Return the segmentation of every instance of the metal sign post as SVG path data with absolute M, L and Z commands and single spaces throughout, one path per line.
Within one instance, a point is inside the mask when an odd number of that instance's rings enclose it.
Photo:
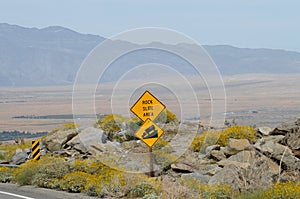
M 137 130 L 136 134 L 136 137 L 143 141 L 149 148 L 150 164 L 150 174 L 149 172 L 150 177 L 154 177 L 154 160 L 152 151 L 152 147 L 162 135 L 165 132 L 153 122 L 164 109 L 166 108 L 164 104 L 163 104 L 153 95 L 148 91 L 145 91 L 144 93 L 136 102 L 131 108 L 130 110 L 138 117 L 144 122 L 141 127 Z

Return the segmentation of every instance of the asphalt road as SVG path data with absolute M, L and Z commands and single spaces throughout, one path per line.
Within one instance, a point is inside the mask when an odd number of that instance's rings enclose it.
M 37 188 L 32 186 L 20 186 L 15 184 L 5 183 L 0 183 L 0 199 L 78 199 L 95 199 L 95 197 L 90 197 L 82 194 L 70 193 L 41 188 Z

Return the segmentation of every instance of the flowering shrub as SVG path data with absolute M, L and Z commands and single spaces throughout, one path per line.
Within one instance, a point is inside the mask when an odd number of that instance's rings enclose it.
M 220 137 L 217 143 L 218 144 L 222 146 L 226 146 L 228 142 L 229 138 L 240 139 L 248 139 L 249 141 L 253 141 L 255 137 L 256 131 L 252 127 L 248 126 L 234 126 L 226 128 L 224 131 L 221 132 Z
M 6 183 L 11 181 L 12 179 L 12 174 L 13 170 L 12 168 L 4 167 L 0 167 L 0 182 L 2 183 Z
M 23 149 L 30 147 L 31 147 L 31 141 L 26 141 L 25 143 L 20 145 L 18 144 L 1 144 L 0 146 L 0 150 L 3 151 L 0 155 L 0 159 L 2 159 L 6 161 L 6 162 L 10 162 L 12 159 L 12 158 L 15 154 L 17 149 L 25 150 Z
M 192 141 L 191 145 L 191 149 L 196 152 L 199 152 L 203 147 L 204 149 L 208 146 L 215 144 L 217 144 L 221 146 L 226 146 L 228 143 L 229 138 L 240 139 L 247 139 L 250 141 L 254 141 L 256 130 L 249 126 L 231 126 L 233 127 L 229 127 L 224 130 L 220 132 L 216 131 L 206 131 L 201 134 L 201 135 L 195 137 Z
M 194 178 L 190 178 L 185 180 L 182 179 L 181 182 L 183 185 L 184 186 L 188 188 L 192 191 L 200 198 L 206 199 L 225 198 L 232 198 L 232 197 L 234 194 L 234 192 L 231 186 L 224 184 L 214 184 L 210 185 L 206 184 L 203 184 L 198 180 Z
M 274 184 L 262 194 L 263 196 L 263 198 L 278 199 L 287 198 L 300 198 L 300 183 L 299 181 L 297 182 L 279 182 Z
M 220 132 L 216 131 L 205 131 L 207 132 L 203 132 L 200 136 L 196 136 L 192 141 L 191 146 L 192 150 L 196 152 L 200 152 L 201 149 L 203 149 L 208 146 L 216 144 L 220 136 Z

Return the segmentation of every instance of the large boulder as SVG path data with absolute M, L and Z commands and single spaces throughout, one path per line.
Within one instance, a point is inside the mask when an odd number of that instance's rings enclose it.
M 245 168 L 237 166 L 238 165 L 231 164 L 224 166 L 224 168 L 218 171 L 215 175 L 211 177 L 208 183 L 209 184 L 226 184 L 231 185 L 234 189 L 242 191 L 253 190 L 268 186 L 272 183 L 273 179 L 273 175 L 268 169 L 267 165 L 265 161 L 259 160 L 260 161 L 256 161 L 252 164 Z
M 186 174 L 182 174 L 181 176 L 181 180 L 184 182 L 193 182 L 191 181 L 196 180 L 204 184 L 207 184 L 211 177 L 212 176 L 206 175 L 202 172 L 196 172 L 194 173 Z
M 62 150 L 65 143 L 66 143 L 78 134 L 78 131 L 75 129 L 71 129 L 67 130 L 60 130 L 49 133 L 46 137 L 42 139 L 42 143 L 48 151 L 53 152 Z
M 285 122 L 284 122 L 276 127 L 274 129 L 270 134 L 273 135 L 285 135 L 289 133 L 291 133 L 295 130 L 299 130 L 300 124 L 300 116 L 296 117 L 292 119 Z
M 178 162 L 180 163 L 175 163 L 171 164 L 171 169 L 176 172 L 181 173 L 192 173 L 194 169 L 193 166 L 185 162 Z
M 237 154 L 232 156 L 227 159 L 230 161 L 239 162 L 243 163 L 247 163 L 251 165 L 255 164 L 255 162 L 259 161 L 264 162 L 264 163 L 270 172 L 275 175 L 279 173 L 280 172 L 280 168 L 278 164 L 275 163 L 272 159 L 267 157 L 261 153 L 253 150 L 251 151 L 242 151 Z
M 271 133 L 269 132 L 272 132 L 272 129 L 269 127 L 259 127 L 258 129 L 258 133 L 263 134 L 261 135 L 267 136 Z
M 23 150 L 25 151 L 21 150 L 17 150 L 15 155 L 12 158 L 11 164 L 14 164 L 19 165 L 26 162 L 29 158 L 31 152 L 30 149 L 26 148 L 28 149 Z
M 251 145 L 250 144 L 248 140 L 246 139 L 234 139 L 230 138 L 228 142 L 227 150 L 227 154 L 232 155 L 236 154 L 241 151 L 249 149 Z
M 92 127 L 89 127 L 83 130 L 66 143 L 67 146 L 70 146 L 81 153 L 85 153 L 89 152 L 92 148 L 96 148 L 92 146 L 98 146 L 103 144 L 107 142 L 107 138 L 103 130 Z M 97 148 L 102 148 L 100 147 L 99 147 Z M 100 151 L 103 149 L 99 150 Z
M 229 165 L 233 165 L 240 168 L 246 168 L 250 166 L 250 164 L 246 162 L 241 162 L 225 159 L 222 160 L 216 163 L 219 164 L 217 165 L 224 167 Z
M 283 135 L 286 137 L 282 140 L 281 144 L 289 146 L 292 150 L 300 150 L 300 116 L 299 116 L 292 119 L 281 124 L 274 129 L 270 134 L 273 135 Z
M 254 145 L 255 148 L 268 157 L 274 159 L 280 164 L 282 164 L 282 167 L 287 169 L 290 170 L 299 170 L 300 168 L 300 160 L 294 156 L 294 155 L 291 149 L 286 146 L 280 144 L 272 141 L 265 141 L 267 142 L 259 143 L 259 142 Z

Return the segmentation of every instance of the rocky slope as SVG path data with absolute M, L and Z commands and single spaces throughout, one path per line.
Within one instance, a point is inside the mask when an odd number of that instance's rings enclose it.
M 229 139 L 226 148 L 219 145 L 210 145 L 200 152 L 194 152 L 189 149 L 179 158 L 172 159 L 172 155 L 173 149 L 168 144 L 156 143 L 158 147 L 154 148 L 154 167 L 156 170 L 156 175 L 165 178 L 170 178 L 174 181 L 187 181 L 196 180 L 204 184 L 213 184 L 218 183 L 227 184 L 240 191 L 249 191 L 268 186 L 272 183 L 279 181 L 300 181 L 300 116 L 279 125 L 274 130 L 267 127 L 261 127 L 257 129 L 256 138 L 254 142 L 250 142 L 246 139 Z M 148 149 L 145 144 L 137 140 L 127 141 L 122 143 L 108 140 L 105 132 L 100 129 L 91 127 L 80 131 L 74 129 L 59 131 L 54 131 L 43 138 L 42 155 L 49 154 L 56 154 L 64 156 L 67 161 L 73 161 L 78 158 L 93 158 L 100 154 L 112 155 L 118 159 L 118 164 L 123 167 L 128 171 L 136 171 L 147 174 L 149 171 L 148 163 L 143 163 L 143 157 L 148 156 Z M 20 164 L 30 158 L 30 148 L 16 154 L 11 163 Z M 165 140 L 170 140 L 176 136 L 174 133 L 178 128 L 178 124 L 169 124 L 164 127 L 166 133 Z M 181 132 L 188 133 L 198 128 L 197 124 L 186 123 L 182 125 L 181 130 L 176 132 L 178 136 Z

